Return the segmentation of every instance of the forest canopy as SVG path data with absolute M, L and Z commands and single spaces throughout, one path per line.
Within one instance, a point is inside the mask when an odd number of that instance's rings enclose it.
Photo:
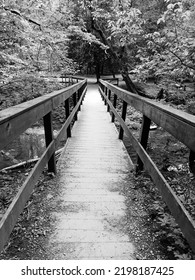
M 134 71 L 143 80 L 151 76 L 156 79 L 167 75 L 175 79 L 187 79 L 194 80 L 195 64 L 195 4 L 193 0 L 184 0 L 180 1 L 170 0 L 113 0 L 109 1 L 103 0 L 75 0 L 71 1 L 55 0 L 0 0 L 0 32 L 1 36 L 0 45 L 0 82 L 6 83 L 14 77 L 18 77 L 30 74 L 76 73 L 76 72 L 96 74 L 98 79 L 102 73 L 122 74 L 129 90 L 136 92 L 136 88 L 129 77 L 129 72 Z

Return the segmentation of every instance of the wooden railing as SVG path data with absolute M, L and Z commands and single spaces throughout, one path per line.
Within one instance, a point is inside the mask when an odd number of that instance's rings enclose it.
M 110 83 L 118 86 L 119 84 L 119 78 L 111 78 L 103 77 L 102 80 L 105 81 L 106 81 Z
M 83 78 L 78 76 L 66 75 L 61 75 L 60 78 L 62 83 L 64 83 L 68 85 L 70 85 L 76 83 L 77 83 L 81 80 L 83 80 Z
M 0 149 L 2 149 L 9 143 L 40 119 L 43 118 L 45 133 L 46 150 L 38 161 L 12 201 L 9 207 L 0 221 L 0 251 L 2 250 L 12 231 L 14 226 L 15 225 L 20 214 L 23 210 L 27 201 L 31 194 L 34 186 L 47 163 L 49 172 L 56 172 L 55 151 L 60 142 L 65 136 L 70 137 L 71 135 L 71 131 L 70 126 L 73 119 L 77 120 L 77 114 L 80 109 L 86 91 L 87 81 L 83 80 L 75 84 L 68 87 L 20 104 L 4 110 L 0 112 Z M 53 136 L 52 121 L 52 111 L 62 103 L 65 105 L 66 120 L 56 137 Z M 73 98 L 73 108 L 70 114 L 70 98 Z
M 100 80 L 100 87 L 99 89 L 104 101 L 107 105 L 108 111 L 110 111 L 112 115 L 112 121 L 113 123 L 116 117 L 120 124 L 119 137 L 122 140 L 124 132 L 130 138 L 132 145 L 138 156 L 136 168 L 137 172 L 143 169 L 143 165 L 146 171 L 147 170 L 156 186 L 160 191 L 163 198 L 166 203 L 192 249 L 195 253 L 195 223 L 194 221 L 177 196 L 159 170 L 146 151 L 151 121 L 152 121 L 164 129 L 188 147 L 190 151 L 191 160 L 194 161 L 195 145 L 195 116 L 189 114 L 175 109 L 169 106 L 163 105 L 158 102 L 149 100 L 137 95 L 121 89 L 107 82 Z M 142 129 L 141 127 L 140 142 L 135 138 L 125 123 L 127 108 L 128 103 L 143 114 Z M 117 100 L 118 99 L 122 100 L 123 104 L 121 117 L 116 110 Z M 113 102 L 110 102 L 112 98 Z

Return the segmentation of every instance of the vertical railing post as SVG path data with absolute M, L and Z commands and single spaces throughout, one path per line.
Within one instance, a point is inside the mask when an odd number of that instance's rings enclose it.
M 190 170 L 194 175 L 195 173 L 195 152 L 191 150 L 190 149 L 189 162 L 189 166 Z
M 106 86 L 105 85 L 104 90 L 105 96 L 107 96 L 107 90 L 108 90 Z M 107 105 L 107 102 L 105 97 L 104 104 Z
M 74 108 L 76 106 L 77 102 L 77 93 L 76 91 L 73 95 L 73 100 Z M 76 122 L 78 118 L 77 117 L 77 112 L 76 111 L 74 118 Z
M 80 88 L 77 93 L 78 95 L 77 100 L 79 101 L 82 94 L 82 88 Z M 80 103 L 78 110 L 79 112 L 81 109 L 81 105 Z
M 100 83 L 100 87 L 102 91 L 103 92 L 104 92 L 104 88 L 105 86 L 104 85 Z M 103 102 L 105 99 L 102 93 L 101 95 Z
M 108 90 L 108 98 L 110 101 L 111 97 L 111 90 Z M 107 112 L 110 112 L 110 107 L 108 103 L 107 106 Z
M 151 121 L 147 116 L 143 115 L 142 122 L 142 124 L 140 134 L 140 143 L 145 150 L 147 147 L 148 140 L 149 134 L 150 129 Z M 143 170 L 143 163 L 139 157 L 140 156 L 137 156 L 136 173 L 138 173 Z
M 66 119 L 69 117 L 70 113 L 70 109 L 69 98 L 65 100 L 65 109 Z M 71 129 L 70 124 L 67 129 L 67 137 L 71 137 Z
M 79 100 L 82 94 L 85 89 L 86 84 L 82 85 L 82 86 L 79 90 Z M 84 96 L 83 96 L 80 106 L 84 103 L 83 102 Z
M 81 90 L 80 97 L 85 89 L 85 85 L 84 84 L 81 88 Z M 84 95 L 81 102 L 81 106 L 83 103 Z
M 126 117 L 127 107 L 127 101 L 126 103 L 123 99 L 122 115 L 123 116 L 121 116 L 124 121 L 125 121 Z M 119 139 L 122 140 L 123 140 L 124 131 L 122 127 L 120 125 L 119 135 Z
M 116 108 L 117 102 L 117 96 L 118 95 L 114 94 L 113 103 L 113 107 Z M 114 122 L 115 120 L 115 116 L 113 112 L 112 113 L 112 120 L 110 121 Z
M 52 112 L 50 112 L 44 116 L 43 119 L 45 134 L 45 139 L 46 147 L 50 146 L 49 145 L 53 140 L 54 139 L 53 135 L 52 118 Z M 48 172 L 54 172 L 52 173 L 56 174 L 56 165 L 55 154 L 55 150 L 54 152 L 50 158 L 48 162 Z

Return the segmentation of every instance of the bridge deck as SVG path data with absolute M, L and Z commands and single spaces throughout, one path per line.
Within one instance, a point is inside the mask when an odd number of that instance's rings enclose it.
M 59 195 L 56 199 L 56 207 L 53 213 L 56 220 L 54 231 L 49 242 L 50 251 L 55 259 L 134 259 L 134 247 L 125 229 L 125 224 L 127 221 L 126 214 L 125 197 L 122 192 L 123 187 L 130 184 L 129 179 L 133 166 L 128 154 L 122 142 L 118 139 L 118 135 L 115 126 L 111 122 L 110 117 L 101 98 L 96 85 L 90 85 L 89 87 L 76 123 L 72 132 L 72 137 L 68 139 L 65 149 L 58 163 L 58 172 L 57 179 L 59 186 Z

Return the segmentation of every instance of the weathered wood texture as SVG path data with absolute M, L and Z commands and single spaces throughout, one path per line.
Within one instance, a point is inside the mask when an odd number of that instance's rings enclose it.
M 65 107 L 66 119 L 69 117 L 70 113 L 70 104 L 69 99 L 66 99 L 65 102 Z M 71 137 L 71 129 L 70 124 L 67 129 L 67 137 Z
M 83 80 L 84 80 L 84 78 L 76 76 L 66 75 L 62 75 L 60 76 L 61 80 L 62 83 L 66 83 L 67 84 L 68 82 L 69 86 L 71 84 L 78 83 L 78 81 Z
M 114 108 L 116 108 L 117 104 L 117 96 L 118 95 L 114 94 L 113 103 Z M 114 122 L 115 120 L 115 115 L 112 111 L 112 120 L 110 121 Z
M 127 102 L 123 101 L 122 112 L 122 116 L 121 116 L 124 121 L 125 121 L 126 117 L 127 109 Z M 123 126 L 120 126 L 119 135 L 119 139 L 123 140 L 124 131 L 122 127 Z
M 53 140 L 54 136 L 53 135 L 52 118 L 52 112 L 49 112 L 48 114 L 43 117 L 44 122 L 45 138 L 46 143 L 46 147 L 48 147 Z M 56 173 L 56 168 L 55 151 L 51 156 L 51 157 L 48 162 L 48 171 L 51 172 Z
M 148 100 L 148 99 L 129 92 L 125 90 L 120 89 L 117 87 L 104 81 L 100 80 L 100 81 L 104 86 L 112 91 L 112 93 L 116 94 L 118 98 L 120 98 L 136 109 L 141 112 L 155 123 L 163 128 L 177 139 L 186 145 L 190 149 L 195 152 L 195 116 L 192 115 L 173 108 L 171 106 L 163 105 L 156 101 Z
M 104 93 L 101 88 L 99 90 L 106 100 L 110 107 L 110 109 L 114 114 L 127 136 L 130 138 L 132 145 L 137 153 L 154 182 L 156 186 L 159 190 L 163 198 L 173 215 L 176 221 L 180 227 L 186 239 L 194 252 L 195 252 L 195 223 L 194 221 L 177 196 L 160 172 L 155 164 L 147 153 L 143 146 L 146 145 L 145 140 L 141 139 L 142 140 L 142 144 L 135 138 L 128 128 L 121 116 L 117 112 L 112 104 Z M 162 116 L 162 125 L 166 130 L 166 122 L 170 130 L 170 124 L 172 124 L 175 120 L 176 126 L 173 131 L 173 135 L 177 135 L 190 145 L 194 142 L 188 138 L 187 142 L 185 137 L 180 137 L 182 135 L 175 130 L 179 128 L 180 122 L 189 124 L 189 130 L 192 124 L 192 129 L 194 132 L 195 122 L 195 118 L 190 116 L 190 125 L 186 115 L 181 112 L 177 110 L 173 110 L 170 116 L 171 120 L 169 123 L 169 113 L 168 109 L 163 106 L 163 108 L 156 102 L 155 104 L 154 102 L 150 103 L 147 99 L 139 97 L 127 92 L 121 92 L 117 89 L 113 88 L 116 95 L 126 101 L 131 105 L 136 104 L 135 108 L 139 108 L 140 111 L 145 113 L 144 108 L 148 108 L 146 111 L 148 115 L 153 117 L 152 120 L 159 120 L 159 126 L 161 122 L 160 116 Z M 112 90 L 112 85 L 106 83 L 102 81 L 99 82 Z M 143 129 L 148 130 L 149 122 L 151 121 L 147 120 L 147 124 L 143 124 Z M 157 110 L 156 116 L 159 114 L 159 116 L 155 118 L 155 110 Z M 136 102 L 133 101 L 134 95 L 136 99 Z M 163 112 L 165 112 L 165 118 Z M 189 132 L 188 135 L 192 135 Z M 145 107 L 145 102 L 147 103 Z
M 53 212 L 55 218 L 57 217 L 53 231 L 48 241 L 49 246 L 48 250 L 54 259 L 135 259 L 134 253 L 135 248 L 127 231 L 127 218 L 128 220 L 126 201 L 127 197 L 122 191 L 125 187 L 128 188 L 132 183 L 131 179 L 133 175 L 131 172 L 133 165 L 122 141 L 118 140 L 118 134 L 114 125 L 110 120 L 110 117 L 102 101 L 96 84 L 91 84 L 88 88 L 86 96 L 83 102 L 82 111 L 78 114 L 78 119 L 72 131 L 72 137 L 68 139 L 66 145 L 58 162 L 58 174 L 56 178 L 56 182 L 59 192 L 54 199 L 55 202 Z M 64 205 L 56 210 L 55 205 Z
M 87 81 L 82 81 L 77 84 L 71 86 L 45 95 L 37 98 L 6 109 L 0 112 L 0 131 L 1 129 L 0 138 L 0 150 L 22 133 L 33 124 L 41 118 L 50 112 L 56 107 L 66 100 L 82 87 Z
M 113 84 L 118 86 L 119 84 L 119 78 L 102 78 L 102 80 L 106 81 Z
M 149 118 L 144 115 L 143 115 L 141 131 L 140 136 L 140 143 L 145 150 L 146 150 L 148 141 L 149 133 L 150 129 L 151 121 Z M 137 159 L 137 164 L 136 171 L 138 172 L 143 170 L 143 163 L 139 157 L 139 155 Z
M 29 114 L 31 115 L 33 120 L 37 120 L 37 116 L 33 117 L 33 113 L 39 112 L 38 113 L 39 118 L 44 117 L 44 123 L 46 138 L 46 149 L 42 156 L 35 166 L 18 192 L 0 222 L 0 251 L 2 250 L 10 235 L 17 220 L 32 192 L 34 186 L 47 163 L 49 164 L 49 171 L 54 172 L 56 171 L 55 160 L 55 147 L 57 147 L 59 143 L 66 133 L 69 126 L 80 106 L 86 91 L 86 81 L 82 81 L 77 85 L 50 94 L 44 99 L 40 98 L 35 99 L 32 103 L 27 102 L 20 106 L 15 106 L 13 111 L 11 107 L 10 110 L 13 114 L 12 116 L 6 109 L 0 113 L 0 128 L 9 127 L 10 131 L 6 132 L 13 140 L 15 131 L 15 137 L 19 134 L 23 132 L 26 128 L 32 124 L 32 120 L 25 120 Z M 72 112 L 68 116 L 65 123 L 55 138 L 53 136 L 51 110 L 57 106 L 62 102 L 68 100 L 70 96 L 74 94 L 78 89 L 82 89 L 82 92 L 78 101 Z M 3 142 L 5 135 L 3 135 L 0 139 Z M 17 126 L 20 126 L 20 130 L 17 133 Z M 45 106 L 44 102 L 51 105 L 52 106 Z M 20 124 L 21 120 L 25 121 L 25 124 Z M 18 125 L 13 128 L 13 124 Z M 43 109 L 47 107 L 47 111 Z M 4 142 L 0 146 L 4 146 Z M 10 139 L 7 139 L 8 144 Z

